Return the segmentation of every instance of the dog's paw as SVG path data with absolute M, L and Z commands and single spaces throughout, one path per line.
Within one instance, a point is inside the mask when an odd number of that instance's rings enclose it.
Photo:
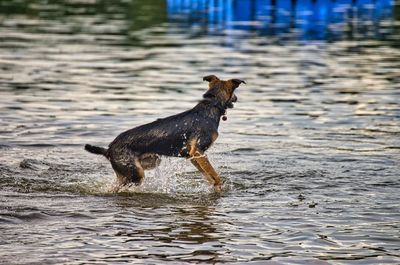
M 219 193 L 223 190 L 222 189 L 221 185 L 214 185 L 214 191 L 218 193 Z

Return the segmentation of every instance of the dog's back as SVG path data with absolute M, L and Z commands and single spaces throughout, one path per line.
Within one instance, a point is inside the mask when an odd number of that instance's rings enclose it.
M 160 119 L 150 123 L 133 128 L 120 134 L 109 146 L 109 151 L 111 155 L 117 150 L 119 151 L 122 148 L 128 148 L 133 152 L 138 154 L 151 153 L 168 156 L 175 156 L 188 157 L 187 145 L 191 139 L 198 138 L 202 149 L 205 152 L 213 142 L 209 135 L 215 135 L 217 132 L 220 118 L 219 113 L 212 109 L 208 101 L 202 101 L 192 109 L 179 114 Z

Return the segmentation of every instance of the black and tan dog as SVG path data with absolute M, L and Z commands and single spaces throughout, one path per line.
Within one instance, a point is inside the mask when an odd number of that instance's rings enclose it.
M 233 108 L 233 103 L 237 101 L 234 91 L 240 84 L 245 82 L 239 79 L 233 79 L 225 81 L 221 80 L 213 74 L 202 79 L 209 82 L 209 90 L 203 95 L 203 99 L 193 108 L 187 111 L 140 126 L 134 128 L 124 132 L 117 136 L 115 140 L 110 143 L 108 149 L 103 148 L 90 145 L 85 145 L 85 149 L 91 153 L 104 155 L 110 161 L 119 181 L 119 187 L 132 183 L 139 185 L 142 181 L 144 177 L 144 170 L 156 167 L 160 161 L 160 156 L 167 156 L 182 157 L 190 159 L 193 164 L 206 178 L 214 187 L 216 191 L 221 191 L 221 181 L 219 176 L 208 160 L 205 151 L 211 146 L 218 136 L 218 129 L 221 117 L 226 120 L 226 108 Z

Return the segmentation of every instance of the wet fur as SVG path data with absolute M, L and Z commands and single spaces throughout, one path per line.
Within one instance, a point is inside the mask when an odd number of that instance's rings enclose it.
M 126 131 L 117 136 L 109 145 L 108 149 L 103 148 L 90 145 L 85 145 L 85 149 L 92 153 L 104 155 L 110 161 L 113 168 L 121 185 L 133 183 L 139 185 L 142 181 L 144 177 L 144 170 L 156 167 L 160 162 L 160 155 L 189 158 L 196 158 L 198 162 L 192 161 L 195 166 L 215 185 L 220 185 L 218 175 L 209 163 L 210 161 L 198 158 L 211 146 L 218 136 L 218 129 L 221 116 L 225 114 L 227 108 L 232 108 L 234 103 L 237 99 L 234 91 L 240 84 L 245 82 L 239 79 L 232 79 L 224 82 L 214 75 L 203 77 L 203 80 L 209 82 L 209 88 L 199 103 L 191 109 L 181 113 L 154 121 L 134 128 Z M 215 177 L 209 177 L 210 174 Z

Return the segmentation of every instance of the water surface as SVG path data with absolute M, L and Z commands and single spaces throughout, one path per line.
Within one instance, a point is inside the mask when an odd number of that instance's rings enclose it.
M 400 260 L 400 165 L 400 48 L 400 6 L 388 1 L 270 1 L 9 1 L 0 1 L 0 262 L 7 264 L 110 264 L 126 262 L 145 264 L 225 263 L 239 264 L 398 264 Z M 237 90 L 238 101 L 234 109 L 228 111 L 228 121 L 221 122 L 220 136 L 208 154 L 224 180 L 222 195 L 214 194 L 187 160 L 165 158 L 159 168 L 148 172 L 143 187 L 127 189 L 118 194 L 110 193 L 114 178 L 112 169 L 105 159 L 87 153 L 82 149 L 85 142 L 105 146 L 123 130 L 189 109 L 196 104 L 207 87 L 201 77 L 213 73 L 224 79 L 241 78 L 248 83 Z

